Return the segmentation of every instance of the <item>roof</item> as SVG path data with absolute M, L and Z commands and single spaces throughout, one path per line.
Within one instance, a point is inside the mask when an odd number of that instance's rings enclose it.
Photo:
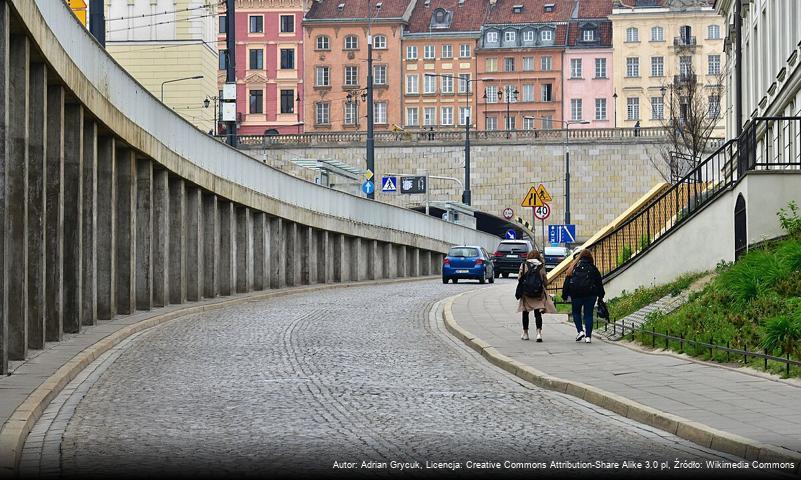
M 570 27 L 568 41 L 568 46 L 576 48 L 603 48 L 612 46 L 612 25 L 611 21 L 604 19 L 598 19 L 594 20 L 598 25 L 598 30 L 599 42 L 586 44 L 579 41 L 582 37 L 580 27 L 586 22 L 592 22 L 592 19 L 572 21 Z
M 565 21 L 569 20 L 575 8 L 576 0 L 497 0 L 496 4 L 489 7 L 486 24 L 507 24 L 530 23 L 543 23 Z M 519 13 L 513 13 L 513 7 L 523 5 L 523 10 Z M 545 9 L 546 4 L 551 4 L 555 7 L 552 12 L 546 12 Z
M 366 0 L 314 0 L 309 10 L 305 16 L 305 20 L 329 20 L 362 19 L 366 20 L 368 16 L 368 4 L 375 5 L 376 2 L 369 2 Z M 417 0 L 380 0 L 382 4 L 381 9 L 376 13 L 373 7 L 372 12 L 375 19 L 399 19 L 403 18 L 408 8 Z M 340 11 L 339 5 L 343 6 Z
M 714 6 L 715 0 L 614 0 L 617 6 L 633 8 L 657 7 L 678 8 L 694 6 L 710 7 Z
M 409 20 L 408 33 L 446 32 L 450 33 L 459 32 L 478 32 L 484 21 L 488 5 L 487 0 L 464 0 L 461 6 L 459 0 L 431 0 L 427 7 L 425 0 L 418 0 Z M 432 17 L 437 9 L 444 9 L 452 14 L 449 28 L 431 28 Z
M 578 10 L 574 18 L 584 19 L 597 18 L 605 18 L 612 14 L 612 0 L 578 0 Z

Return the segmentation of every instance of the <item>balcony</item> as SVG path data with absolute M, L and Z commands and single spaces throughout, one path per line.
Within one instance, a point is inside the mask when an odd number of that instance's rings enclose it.
M 684 73 L 682 74 L 673 76 L 673 81 L 674 85 L 678 85 L 697 82 L 697 78 L 696 74 L 688 73 Z
M 697 46 L 696 37 L 694 36 L 681 36 L 677 37 L 674 37 L 674 41 L 673 44 L 675 48 L 682 49 L 693 49 Z

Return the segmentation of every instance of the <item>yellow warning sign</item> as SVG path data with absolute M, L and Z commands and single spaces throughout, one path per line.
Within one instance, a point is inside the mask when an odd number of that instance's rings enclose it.
M 365 177 L 367 180 L 371 180 L 374 175 L 372 171 L 368 169 L 365 173 Z
M 529 191 L 527 193 L 521 203 L 521 207 L 536 207 L 541 206 L 544 204 L 536 189 L 534 187 L 530 187 Z
M 536 192 L 538 197 L 539 197 L 542 202 L 545 203 L 552 201 L 552 198 L 550 194 L 545 187 L 544 184 L 540 184 L 537 188 Z
M 69 0 L 69 5 L 73 12 L 79 19 L 85 27 L 87 23 L 87 3 L 83 0 Z

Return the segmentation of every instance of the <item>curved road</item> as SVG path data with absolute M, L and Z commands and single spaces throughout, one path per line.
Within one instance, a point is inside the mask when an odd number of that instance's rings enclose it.
M 185 474 L 219 472 L 250 474 L 308 471 L 330 475 L 334 462 L 393 461 L 444 462 L 489 461 L 547 461 L 698 460 L 722 456 L 662 432 L 640 425 L 576 399 L 526 385 L 492 366 L 446 333 L 430 310 L 437 300 L 481 286 L 474 284 L 444 285 L 435 280 L 319 290 L 315 295 L 291 295 L 186 317 L 142 333 L 95 362 L 57 398 L 31 433 L 23 453 L 22 474 L 120 476 L 120 472 L 135 472 L 137 476 L 169 472 Z M 536 348 L 536 342 L 521 342 L 521 348 Z

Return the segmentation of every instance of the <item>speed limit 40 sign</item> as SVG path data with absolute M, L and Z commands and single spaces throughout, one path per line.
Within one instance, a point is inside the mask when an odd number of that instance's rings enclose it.
M 542 206 L 538 206 L 534 207 L 534 216 L 538 219 L 542 220 L 546 220 L 550 216 L 551 210 L 550 206 L 547 204 L 543 204 Z

